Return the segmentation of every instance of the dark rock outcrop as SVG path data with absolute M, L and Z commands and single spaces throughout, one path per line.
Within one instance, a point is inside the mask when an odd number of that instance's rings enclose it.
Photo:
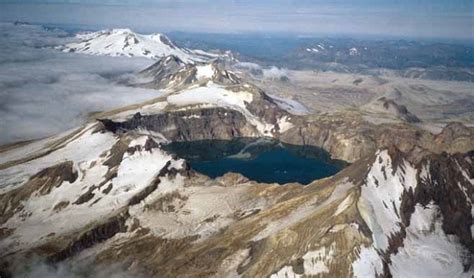
M 0 195 L 0 224 L 4 223 L 12 216 L 23 209 L 22 202 L 29 199 L 34 194 L 44 195 L 49 194 L 54 187 L 59 187 L 65 181 L 72 183 L 77 179 L 78 175 L 74 167 L 73 162 L 68 161 L 43 169 L 34 175 L 22 186 L 7 192 L 4 194 Z
M 416 123 L 420 122 L 420 119 L 415 115 L 408 111 L 408 109 L 403 105 L 398 104 L 394 100 L 385 98 L 386 97 L 382 97 L 377 100 L 377 103 L 379 103 L 387 113 L 391 114 L 407 122 L 412 123 Z
M 417 204 L 426 207 L 430 204 L 439 207 L 441 220 L 444 233 L 448 235 L 455 235 L 463 247 L 467 249 L 470 254 L 474 254 L 474 243 L 471 232 L 471 226 L 473 222 L 471 211 L 474 198 L 474 186 L 472 182 L 474 175 L 474 169 L 473 164 L 474 152 L 450 155 L 446 153 L 427 155 L 414 166 L 418 169 L 417 184 L 414 191 L 410 188 L 401 195 L 400 216 L 400 231 L 391 235 L 388 248 L 383 253 L 384 273 L 386 277 L 391 277 L 389 265 L 391 264 L 391 256 L 398 253 L 398 248 L 403 248 L 406 235 L 406 230 L 410 225 L 411 218 Z M 409 154 L 405 154 L 393 147 L 388 150 L 392 161 L 392 170 L 400 169 L 401 173 L 405 173 L 403 161 L 407 160 Z M 472 264 L 472 257 L 461 254 L 464 259 L 463 264 L 466 272 Z
M 184 85 L 193 83 L 196 79 L 195 77 L 196 73 L 196 69 L 193 65 L 187 64 L 183 61 L 174 55 L 170 55 L 161 59 L 157 62 L 139 73 L 139 76 L 146 79 L 152 79 L 144 84 L 139 84 L 139 86 L 150 88 L 159 89 L 166 88 L 172 83 L 175 85 Z
M 169 112 L 154 115 L 144 116 L 137 114 L 129 120 L 122 122 L 116 122 L 106 119 L 100 120 L 107 130 L 114 132 L 124 132 L 141 128 L 152 131 L 159 132 L 171 141 L 185 141 L 209 139 L 231 139 L 235 137 L 253 137 L 256 133 L 255 127 L 249 124 L 244 115 L 237 111 L 220 108 L 207 108 L 205 109 L 197 109 Z
M 422 161 L 421 165 L 425 165 L 429 174 L 430 179 L 424 179 L 419 176 L 419 185 L 413 194 L 413 202 L 428 205 L 431 201 L 439 206 L 443 217 L 443 229 L 446 234 L 453 234 L 457 236 L 462 244 L 468 247 L 471 254 L 474 254 L 474 243 L 471 232 L 471 226 L 473 223 L 470 204 L 474 202 L 474 186 L 471 181 L 474 177 L 474 166 L 472 162 L 474 159 L 474 151 L 466 154 L 461 154 L 449 155 L 445 153 L 437 155 L 431 155 L 427 157 Z M 408 217 L 405 221 L 409 221 Z
M 53 263 L 62 261 L 78 253 L 87 248 L 89 248 L 96 244 L 104 241 L 112 237 L 118 233 L 123 232 L 127 230 L 125 223 L 128 217 L 128 213 L 123 213 L 109 219 L 103 223 L 98 225 L 82 234 L 74 240 L 64 249 L 60 251 L 49 257 L 48 261 Z

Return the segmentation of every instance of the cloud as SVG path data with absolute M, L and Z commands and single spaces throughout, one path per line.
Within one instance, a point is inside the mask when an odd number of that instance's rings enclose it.
M 272 80 L 288 81 L 289 80 L 288 73 L 287 69 L 281 68 L 275 67 L 277 66 L 272 66 L 268 68 L 265 68 L 258 64 L 250 62 L 240 62 L 235 65 L 235 66 L 238 70 L 239 69 L 247 71 L 253 75 L 254 77 Z
M 238 62 L 235 66 L 235 67 L 244 69 L 255 70 L 260 70 L 263 68 L 258 64 L 250 62 Z
M 0 24 L 0 78 L 0 144 L 48 136 L 75 127 L 83 122 L 90 112 L 102 111 L 138 102 L 157 97 L 160 93 L 154 90 L 125 87 L 120 80 L 125 76 L 149 66 L 153 61 L 145 59 L 133 58 L 89 56 L 71 53 L 63 53 L 47 47 L 65 42 L 72 39 L 60 31 L 49 31 L 37 26 L 26 25 Z
M 132 277 L 141 278 L 148 277 L 142 269 L 136 268 L 132 271 L 127 270 L 126 266 L 119 263 L 96 266 L 88 259 L 84 261 L 74 262 L 68 262 L 66 261 L 53 264 L 45 262 L 44 258 L 35 257 L 30 260 L 30 263 L 24 264 L 26 263 L 17 261 L 15 265 L 21 266 L 19 270 L 14 271 L 13 276 L 16 278 L 44 277 L 53 278 L 78 278 L 85 277 L 108 278 L 121 278 Z
M 263 70 L 263 74 L 264 78 L 268 79 L 277 80 L 287 80 L 288 78 L 288 73 L 286 69 L 280 68 L 273 66 L 272 68 L 266 69 Z
M 238 69 L 245 70 L 249 71 L 252 75 L 256 76 L 260 76 L 263 75 L 263 71 L 262 67 L 258 64 L 249 62 L 240 62 L 234 65 Z

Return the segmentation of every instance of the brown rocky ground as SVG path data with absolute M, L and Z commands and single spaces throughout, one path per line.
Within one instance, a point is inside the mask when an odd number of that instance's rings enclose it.
M 459 122 L 448 124 L 438 133 L 401 119 L 377 121 L 367 120 L 368 110 L 347 108 L 337 111 L 292 116 L 255 85 L 223 84 L 228 94 L 245 92 L 252 94 L 252 101 L 240 106 L 170 105 L 164 97 L 113 111 L 95 114 L 90 123 L 60 138 L 51 138 L 1 149 L 0 179 L 0 249 L 1 275 L 7 277 L 15 273 L 34 275 L 45 268 L 50 275 L 103 276 L 115 275 L 151 277 L 295 277 L 310 276 L 339 277 L 404 277 L 403 270 L 414 271 L 410 262 L 441 274 L 469 277 L 472 273 L 472 222 L 474 129 Z M 291 144 L 321 147 L 337 159 L 352 163 L 334 176 L 303 186 L 296 184 L 261 184 L 232 173 L 213 180 L 190 169 L 185 161 L 164 152 L 158 144 L 167 141 L 218 139 L 270 136 Z M 423 253 L 419 245 L 431 247 L 431 253 Z M 223 72 L 218 75 L 221 83 L 229 79 Z M 429 244 L 432 237 L 443 246 Z M 350 86 L 363 86 L 363 81 Z

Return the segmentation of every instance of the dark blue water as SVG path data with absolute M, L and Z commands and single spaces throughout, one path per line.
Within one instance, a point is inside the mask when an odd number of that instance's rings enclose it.
M 281 184 L 292 182 L 297 182 L 303 184 L 307 184 L 315 180 L 334 175 L 345 166 L 339 161 L 333 161 L 328 158 L 328 154 L 318 148 L 303 146 L 305 147 L 281 144 L 274 141 L 266 144 L 260 144 L 253 146 L 247 142 L 241 142 L 235 141 L 208 141 L 194 142 L 172 143 L 172 146 L 168 145 L 168 149 L 177 154 L 181 157 L 186 158 L 192 169 L 213 178 L 221 176 L 229 172 L 239 173 L 250 179 L 258 182 L 273 183 L 275 182 Z

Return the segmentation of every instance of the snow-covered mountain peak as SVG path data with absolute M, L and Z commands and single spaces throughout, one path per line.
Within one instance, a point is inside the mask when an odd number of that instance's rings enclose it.
M 76 34 L 76 41 L 57 48 L 65 52 L 74 52 L 92 55 L 119 56 L 132 57 L 144 57 L 154 59 L 159 59 L 163 57 L 172 55 L 177 57 L 186 63 L 204 62 L 217 57 L 217 55 L 198 50 L 196 51 L 180 47 L 176 45 L 165 35 L 157 33 L 147 35 L 135 33 L 131 29 L 125 28 L 120 29 L 110 29 L 94 32 Z

